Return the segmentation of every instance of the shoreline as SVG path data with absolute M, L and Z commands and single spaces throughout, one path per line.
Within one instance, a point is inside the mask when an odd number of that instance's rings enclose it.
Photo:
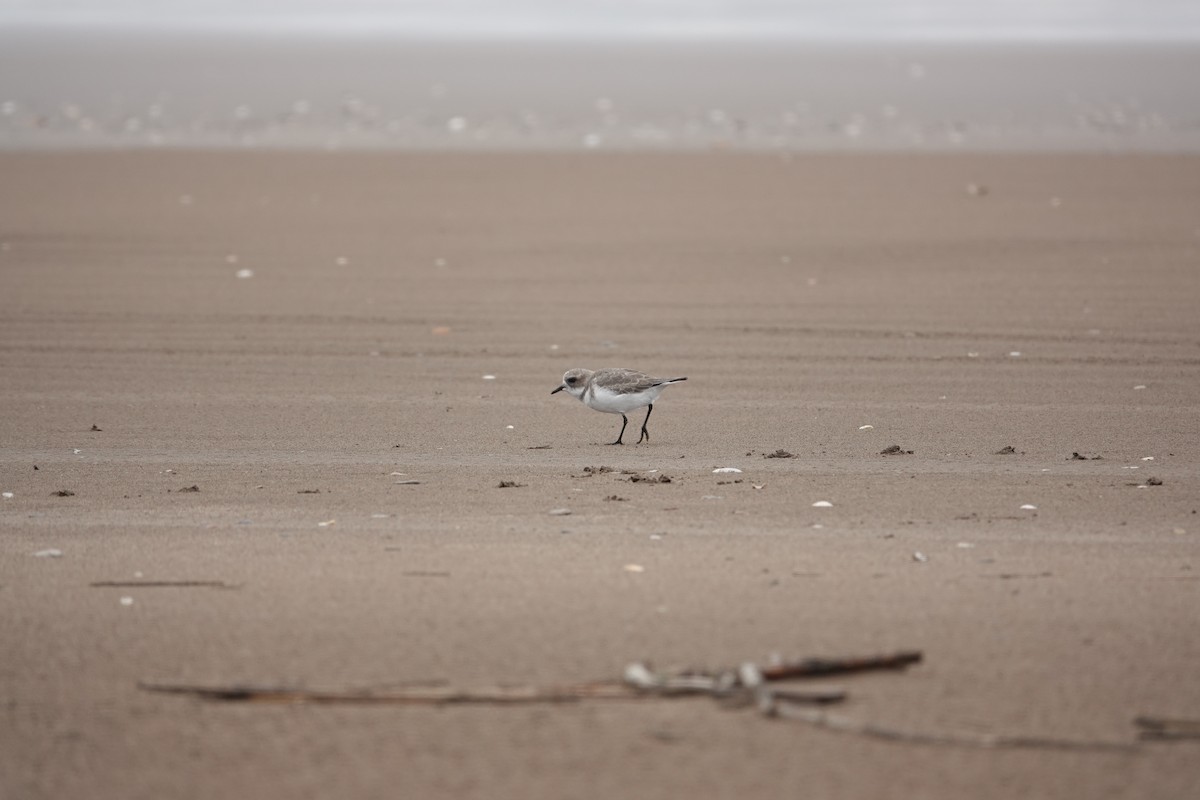
M 0 148 L 117 147 L 180 147 L 427 150 L 670 150 L 837 151 L 1041 150 L 1200 151 L 1200 113 L 1182 76 L 1200 70 L 1200 45 L 991 45 L 904 44 L 872 46 L 737 44 L 713 46 L 674 44 L 593 45 L 445 44 L 339 40 L 88 38 L 23 39 L 9 35 L 0 51 Z

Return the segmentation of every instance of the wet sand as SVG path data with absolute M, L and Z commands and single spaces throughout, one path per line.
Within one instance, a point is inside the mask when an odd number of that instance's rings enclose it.
M 914 732 L 1136 743 L 1135 716 L 1199 717 L 1200 390 L 1200 158 L 1184 156 L 319 155 L 120 154 L 0 155 L 0 490 L 0 702 L 0 794 L 11 798 L 342 797 L 1187 797 L 1200 781 L 1196 742 L 1143 743 L 1130 750 L 994 749 L 883 741 L 721 707 L 706 699 L 441 708 L 216 703 L 140 691 L 138 681 L 375 690 L 423 682 L 548 685 L 617 677 L 630 660 L 713 667 L 769 658 L 922 650 L 925 662 L 905 672 L 839 678 L 851 696 L 836 711 L 854 720 Z M 569 367 L 626 366 L 690 380 L 667 390 L 651 418 L 649 444 L 608 447 L 621 422 L 550 391 Z M 222 586 L 92 586 L 137 581 L 218 581 Z

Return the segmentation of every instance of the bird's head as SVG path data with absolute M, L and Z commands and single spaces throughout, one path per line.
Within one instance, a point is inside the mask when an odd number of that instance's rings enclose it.
M 553 394 L 564 390 L 571 395 L 577 398 L 581 398 L 586 386 L 588 380 L 592 374 L 591 370 L 576 368 L 567 371 L 564 375 L 561 384 L 550 393 Z

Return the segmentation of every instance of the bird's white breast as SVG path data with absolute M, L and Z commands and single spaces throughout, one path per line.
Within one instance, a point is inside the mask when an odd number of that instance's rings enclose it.
M 631 393 L 620 393 L 614 392 L 604 387 L 592 384 L 581 398 L 586 405 L 595 410 L 610 413 L 625 413 L 648 405 L 655 402 L 664 387 L 660 385 L 641 392 Z

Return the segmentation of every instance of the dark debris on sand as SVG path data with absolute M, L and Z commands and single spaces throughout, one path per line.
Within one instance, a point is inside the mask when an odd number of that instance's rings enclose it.
M 771 453 L 763 454 L 763 458 L 769 459 L 772 458 L 796 458 L 795 454 L 783 449 L 778 449 Z
M 632 483 L 644 483 L 667 484 L 672 483 L 673 479 L 669 476 L 662 474 L 647 475 L 643 474 L 632 474 L 627 479 Z
M 1066 459 L 1069 461 L 1080 461 L 1099 460 L 1103 460 L 1103 456 L 1098 455 L 1090 456 L 1083 455 L 1078 452 L 1073 452 L 1070 458 Z
M 882 455 L 910 455 L 915 452 L 911 450 L 905 450 L 898 445 L 895 444 L 886 448 L 879 453 Z
M 614 472 L 615 468 L 607 466 L 585 466 L 582 471 L 583 473 L 582 477 L 594 477 L 598 475 Z

